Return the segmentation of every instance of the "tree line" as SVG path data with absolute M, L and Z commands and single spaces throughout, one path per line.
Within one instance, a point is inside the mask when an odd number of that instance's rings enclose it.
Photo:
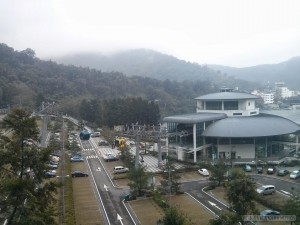
M 111 128 L 115 125 L 129 125 L 139 123 L 137 124 L 157 125 L 160 118 L 160 114 L 158 105 L 153 101 L 148 101 L 141 98 L 117 98 L 119 99 L 106 100 L 102 100 L 96 99 L 88 100 L 84 99 L 81 103 L 79 108 L 80 118 L 88 122 L 95 127 L 101 127 L 106 126 Z

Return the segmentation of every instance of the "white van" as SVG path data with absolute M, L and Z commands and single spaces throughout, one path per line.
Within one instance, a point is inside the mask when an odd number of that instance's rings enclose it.
M 258 194 L 266 195 L 275 193 L 276 189 L 274 185 L 264 185 L 260 187 L 256 190 Z
M 116 166 L 115 168 L 114 166 L 113 172 L 114 174 L 125 173 L 129 171 L 129 169 L 125 167 L 121 166 Z

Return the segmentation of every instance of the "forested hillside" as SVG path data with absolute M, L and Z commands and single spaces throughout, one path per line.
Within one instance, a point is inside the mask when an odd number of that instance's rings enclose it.
M 78 116 L 80 105 L 83 99 L 89 100 L 96 99 L 111 99 L 123 97 L 140 97 L 149 101 L 154 101 L 159 105 L 161 116 L 165 115 L 191 112 L 195 112 L 195 103 L 194 98 L 200 95 L 214 91 L 220 88 L 207 81 L 191 81 L 179 82 L 167 80 L 164 81 L 136 76 L 128 77 L 121 73 L 117 72 L 103 72 L 93 69 L 71 66 L 60 65 L 51 61 L 44 61 L 36 58 L 33 50 L 29 49 L 19 52 L 4 44 L 0 44 L 0 106 L 9 104 L 12 105 L 20 104 L 28 107 L 34 107 L 38 105 L 43 101 L 52 101 L 56 102 L 62 112 Z
M 50 102 L 54 102 L 60 112 L 69 114 L 79 118 L 87 118 L 88 113 L 82 110 L 85 103 L 92 104 L 96 102 L 98 105 L 93 109 L 95 114 L 99 113 L 94 110 L 105 105 L 102 100 L 110 101 L 114 99 L 121 98 L 139 97 L 144 100 L 150 102 L 155 102 L 159 107 L 160 116 L 195 112 L 195 97 L 216 91 L 222 86 L 229 83 L 229 87 L 233 87 L 238 86 L 239 82 L 225 77 L 222 79 L 228 82 L 213 83 L 210 79 L 204 80 L 188 80 L 182 81 L 160 80 L 148 77 L 134 76 L 129 77 L 119 72 L 103 72 L 99 70 L 83 67 L 67 66 L 51 61 L 45 61 L 35 57 L 35 52 L 31 49 L 27 49 L 19 52 L 10 47 L 5 44 L 0 44 L 0 106 L 9 105 L 20 105 L 33 108 L 41 104 L 42 101 Z M 141 100 L 141 105 L 145 103 Z
M 110 72 L 111 71 L 119 71 L 129 76 L 138 76 L 154 78 L 161 80 L 184 81 L 186 80 L 191 81 L 193 80 L 208 81 L 218 86 L 223 86 L 238 87 L 244 90 L 253 88 L 259 86 L 258 82 L 246 82 L 223 74 L 219 71 L 197 64 L 178 59 L 172 56 L 164 54 L 148 49 L 136 49 L 116 53 L 108 56 L 106 55 L 95 53 L 82 53 L 56 58 L 54 60 L 65 64 L 81 66 L 98 69 L 102 71 Z

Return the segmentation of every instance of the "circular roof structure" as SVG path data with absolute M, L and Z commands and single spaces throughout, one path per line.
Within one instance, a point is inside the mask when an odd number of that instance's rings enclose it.
M 248 99 L 255 99 L 259 98 L 255 95 L 250 94 L 246 93 L 234 92 L 216 92 L 218 93 L 213 93 L 200 96 L 195 98 L 195 100 L 231 100 Z
M 224 113 L 207 113 L 204 112 L 200 113 L 192 114 L 178 115 L 165 117 L 163 120 L 165 122 L 171 122 L 180 123 L 191 124 L 203 122 L 208 121 L 218 120 L 226 118 L 228 116 Z
M 279 116 L 268 114 L 264 114 L 262 113 L 256 116 L 244 117 L 230 117 L 223 119 L 217 121 L 209 126 L 202 134 L 203 136 L 208 137 L 234 137 L 238 138 L 243 137 L 260 137 L 281 135 L 294 133 L 300 130 L 300 125 L 288 119 Z

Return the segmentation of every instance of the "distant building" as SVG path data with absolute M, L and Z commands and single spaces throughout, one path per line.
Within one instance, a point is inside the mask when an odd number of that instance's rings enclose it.
M 295 96 L 295 95 L 294 91 L 289 90 L 289 89 L 285 84 L 285 82 L 276 82 L 275 85 L 275 89 L 278 99 L 285 99 L 290 97 Z
M 273 104 L 274 102 L 274 93 L 263 93 L 262 97 L 264 102 L 264 104 Z
M 261 92 L 257 90 L 255 90 L 250 93 L 257 96 L 258 96 L 262 98 L 264 104 L 274 104 L 274 100 L 275 96 L 273 92 L 269 91 L 265 92 Z

